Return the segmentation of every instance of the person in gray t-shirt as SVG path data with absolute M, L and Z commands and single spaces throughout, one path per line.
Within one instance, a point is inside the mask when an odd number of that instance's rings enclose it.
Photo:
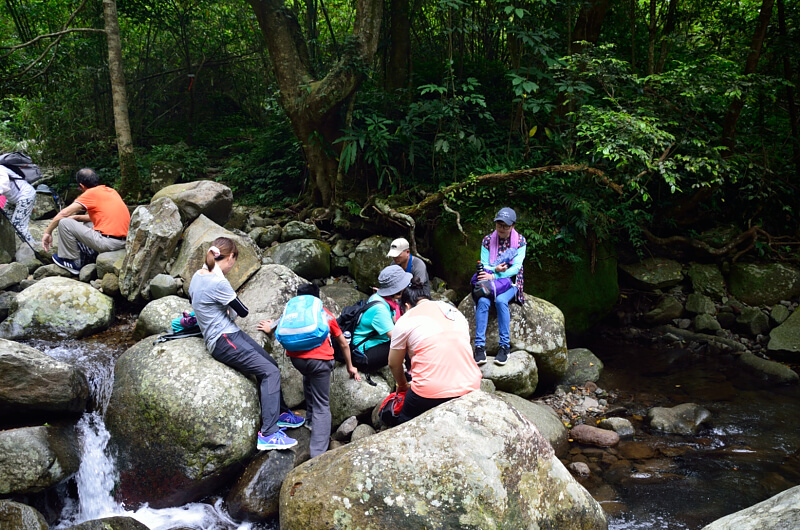
M 426 266 L 424 261 L 418 257 L 412 256 L 410 252 L 409 243 L 405 238 L 399 238 L 392 241 L 387 257 L 391 258 L 395 264 L 401 267 L 404 271 L 412 274 L 412 278 L 417 279 L 430 290 L 430 284 Z

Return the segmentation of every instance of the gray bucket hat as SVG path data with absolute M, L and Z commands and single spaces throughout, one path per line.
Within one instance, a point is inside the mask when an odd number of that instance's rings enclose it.
M 378 279 L 380 288 L 376 291 L 379 296 L 389 296 L 394 295 L 404 290 L 410 284 L 413 274 L 406 272 L 399 265 L 391 265 L 384 268 L 380 273 Z

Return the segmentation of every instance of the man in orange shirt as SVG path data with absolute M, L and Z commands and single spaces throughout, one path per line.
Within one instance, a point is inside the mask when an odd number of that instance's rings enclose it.
M 430 301 L 430 290 L 416 278 L 402 293 L 401 302 L 407 310 L 396 323 L 392 334 L 388 363 L 397 384 L 397 394 L 405 394 L 401 412 L 394 418 L 397 424 L 407 421 L 440 404 L 479 389 L 482 375 L 473 358 L 468 322 L 456 308 L 445 302 Z M 404 359 L 406 354 L 411 358 L 410 385 L 404 371 Z
M 109 252 L 119 250 L 125 247 L 130 219 L 130 212 L 120 196 L 115 190 L 104 185 L 100 185 L 99 178 L 95 171 L 87 167 L 76 172 L 76 181 L 82 193 L 73 203 L 60 211 L 46 228 L 42 238 L 42 245 L 45 251 L 49 251 L 52 244 L 52 233 L 58 226 L 59 236 L 58 254 L 54 254 L 52 260 L 59 266 L 77 275 L 84 264 L 81 254 Z

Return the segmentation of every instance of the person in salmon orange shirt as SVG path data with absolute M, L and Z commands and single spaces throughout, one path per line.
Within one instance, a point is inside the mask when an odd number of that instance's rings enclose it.
M 83 168 L 76 173 L 76 182 L 82 193 L 73 203 L 59 211 L 44 231 L 42 238 L 42 245 L 45 251 L 49 252 L 53 242 L 52 232 L 57 228 L 59 233 L 58 252 L 52 258 L 54 263 L 75 275 L 99 253 L 115 251 L 125 247 L 130 221 L 130 212 L 118 192 L 107 186 L 101 185 L 97 173 L 89 168 Z

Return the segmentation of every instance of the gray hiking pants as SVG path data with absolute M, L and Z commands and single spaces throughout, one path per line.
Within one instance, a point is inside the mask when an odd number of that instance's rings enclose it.
M 310 441 L 310 457 L 315 457 L 327 451 L 329 446 L 331 427 L 331 415 L 329 402 L 330 384 L 331 373 L 335 364 L 333 360 L 303 359 L 290 357 L 292 364 L 303 376 L 303 386 L 306 405 L 306 422 L 312 426 L 312 431 Z
M 80 256 L 78 241 L 99 253 L 115 251 L 124 248 L 126 243 L 126 239 L 117 239 L 105 236 L 98 231 L 94 230 L 92 223 L 83 223 L 70 218 L 65 218 L 60 220 L 58 227 L 59 244 L 58 245 L 58 254 L 60 258 L 71 260 L 78 260 Z

